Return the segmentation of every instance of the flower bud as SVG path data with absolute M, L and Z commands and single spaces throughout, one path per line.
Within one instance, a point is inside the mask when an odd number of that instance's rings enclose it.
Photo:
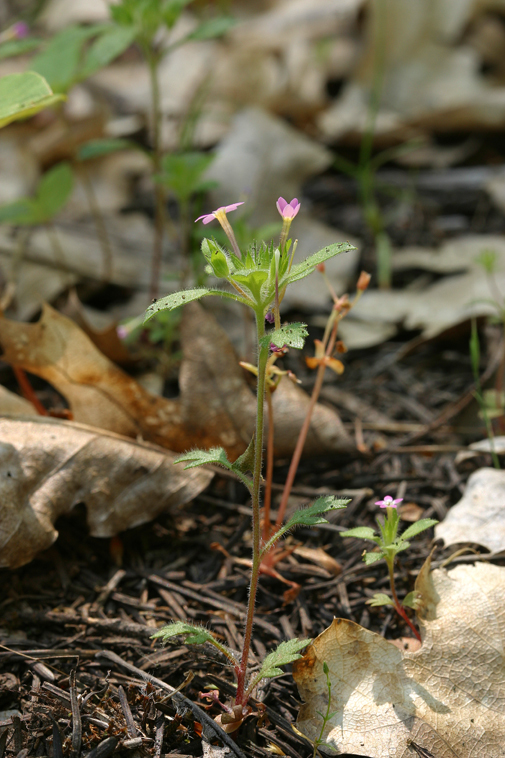
M 223 252 L 219 250 L 214 250 L 211 255 L 211 265 L 215 275 L 220 278 L 229 278 L 230 272 L 227 258 Z
M 371 275 L 364 271 L 361 271 L 357 284 L 357 289 L 358 291 L 362 291 L 366 290 L 369 284 L 371 279 Z
M 316 265 L 316 269 L 321 273 L 324 274 L 325 272 L 325 263 L 323 262 Z

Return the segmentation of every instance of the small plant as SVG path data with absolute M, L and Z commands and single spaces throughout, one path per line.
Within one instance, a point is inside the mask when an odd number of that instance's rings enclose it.
M 378 501 L 374 504 L 386 509 L 385 519 L 377 521 L 380 531 L 378 536 L 371 527 L 358 527 L 341 533 L 341 537 L 354 537 L 374 542 L 378 548 L 372 552 L 363 551 L 363 559 L 367 566 L 384 558 L 387 564 L 392 598 L 383 593 L 379 593 L 367 602 L 373 606 L 391 605 L 404 620 L 413 632 L 416 638 L 421 641 L 420 634 L 408 617 L 405 611 L 405 607 L 416 609 L 417 603 L 416 592 L 409 592 L 401 603 L 396 592 L 394 574 L 394 566 L 396 555 L 410 547 L 410 539 L 437 524 L 438 521 L 431 519 L 422 519 L 409 526 L 402 534 L 398 533 L 400 518 L 396 507 L 404 498 L 394 499 L 390 496 L 386 496 L 383 501 Z
M 310 506 L 297 512 L 264 540 L 261 534 L 261 505 L 260 492 L 262 480 L 264 418 L 264 401 L 268 375 L 269 358 L 281 347 L 302 348 L 307 334 L 305 324 L 298 323 L 281 325 L 279 307 L 288 285 L 311 274 L 319 264 L 339 253 L 352 249 L 348 244 L 335 244 L 324 248 L 298 264 L 293 264 L 294 245 L 288 237 L 291 224 L 299 207 L 295 199 L 288 204 L 280 198 L 278 204 L 283 220 L 279 244 L 254 241 L 246 250 L 241 251 L 227 215 L 239 207 L 241 202 L 231 204 L 199 217 L 205 225 L 217 219 L 225 233 L 231 249 L 220 245 L 213 239 L 204 238 L 201 251 L 211 272 L 229 285 L 228 289 L 201 287 L 177 292 L 153 303 L 146 312 L 145 322 L 161 311 L 171 310 L 206 296 L 214 295 L 231 299 L 252 309 L 256 320 L 257 376 L 256 431 L 245 453 L 234 462 L 230 461 L 224 449 L 197 450 L 181 455 L 177 461 L 187 463 L 186 468 L 208 464 L 218 464 L 235 473 L 250 492 L 252 504 L 252 556 L 249 595 L 241 653 L 221 644 L 208 630 L 177 622 L 158 631 L 155 636 L 164 640 L 181 635 L 189 645 L 207 643 L 218 648 L 231 664 L 235 673 L 237 686 L 234 702 L 227 716 L 229 731 L 235 731 L 249 711 L 247 703 L 252 692 L 261 680 L 282 673 L 279 667 L 300 658 L 299 651 L 308 644 L 308 640 L 292 640 L 282 643 L 264 659 L 259 672 L 249 675 L 248 662 L 254 622 L 254 611 L 261 565 L 265 557 L 283 535 L 301 525 L 309 526 L 327 522 L 324 513 L 345 507 L 349 501 L 330 497 L 322 497 Z M 273 313 L 274 328 L 267 332 L 265 324 L 268 313 Z
M 324 732 L 327 724 L 336 714 L 336 712 L 331 712 L 331 692 L 332 686 L 327 663 L 324 660 L 323 667 L 323 672 L 326 678 L 326 682 L 328 693 L 328 702 L 326 710 L 324 714 L 318 710 L 317 714 L 321 716 L 323 722 L 319 736 L 314 742 L 313 754 L 312 758 L 316 758 L 317 753 L 320 747 L 323 747 L 327 750 L 335 751 L 335 748 L 324 741 Z

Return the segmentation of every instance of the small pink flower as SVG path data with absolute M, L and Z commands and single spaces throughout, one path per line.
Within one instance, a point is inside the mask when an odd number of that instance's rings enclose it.
M 300 204 L 295 197 L 289 204 L 284 198 L 280 197 L 276 203 L 277 208 L 279 212 L 283 219 L 288 219 L 292 220 L 297 214 L 300 208 Z
M 28 25 L 24 22 L 21 21 L 14 24 L 11 29 L 13 35 L 15 39 L 21 39 L 26 38 L 29 34 L 30 29 Z
M 376 505 L 378 505 L 382 508 L 396 508 L 398 503 L 402 502 L 403 498 L 398 499 L 394 499 L 390 496 L 385 496 L 384 500 L 375 502 Z
M 203 224 L 208 224 L 216 218 L 218 218 L 218 214 L 225 214 L 229 212 L 237 209 L 244 202 L 239 202 L 226 206 L 220 207 L 211 213 L 209 214 L 205 214 L 197 218 L 195 222 L 202 220 Z

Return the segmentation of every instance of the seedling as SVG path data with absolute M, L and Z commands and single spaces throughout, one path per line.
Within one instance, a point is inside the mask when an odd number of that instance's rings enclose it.
M 405 612 L 405 607 L 416 609 L 418 602 L 416 592 L 409 592 L 401 603 L 396 592 L 394 574 L 394 566 L 396 555 L 410 547 L 410 539 L 437 524 L 438 521 L 431 519 L 422 519 L 409 526 L 402 534 L 398 533 L 400 518 L 397 508 L 404 498 L 394 499 L 390 496 L 386 496 L 384 500 L 374 503 L 387 510 L 385 518 L 377 521 L 380 530 L 378 536 L 371 527 L 358 527 L 341 533 L 341 537 L 354 537 L 374 542 L 379 548 L 371 552 L 364 551 L 363 559 L 366 564 L 370 565 L 384 558 L 387 564 L 392 598 L 383 593 L 376 594 L 368 603 L 373 606 L 391 605 L 410 627 L 417 639 L 421 641 L 420 634 Z
M 280 324 L 279 307 L 287 287 L 313 272 L 318 265 L 337 254 L 352 249 L 349 244 L 335 244 L 324 248 L 298 264 L 293 263 L 294 246 L 288 238 L 289 229 L 299 204 L 295 200 L 288 204 L 280 198 L 277 204 L 284 220 L 279 245 L 254 242 L 245 251 L 241 251 L 227 215 L 243 204 L 239 201 L 197 218 L 207 225 L 217 219 L 225 233 L 231 249 L 221 246 L 213 239 L 203 239 L 202 252 L 211 272 L 229 285 L 228 289 L 202 287 L 174 293 L 152 304 L 146 312 L 145 322 L 161 311 L 172 310 L 192 301 L 211 295 L 228 298 L 252 309 L 256 323 L 256 341 L 258 358 L 256 370 L 257 382 L 256 431 L 246 451 L 237 461 L 231 462 L 223 448 L 204 451 L 196 450 L 179 457 L 178 462 L 186 462 L 188 468 L 210 463 L 218 464 L 235 473 L 250 492 L 252 504 L 252 553 L 250 587 L 242 649 L 239 653 L 224 646 L 208 631 L 191 625 L 171 624 L 157 632 L 156 636 L 164 640 L 181 635 L 188 644 L 208 643 L 217 647 L 233 666 L 237 683 L 230 728 L 236 729 L 248 712 L 247 703 L 252 692 L 261 680 L 282 673 L 279 667 L 300 658 L 299 652 L 309 640 L 292 640 L 283 643 L 266 657 L 258 673 L 248 676 L 248 662 L 254 622 L 255 603 L 262 560 L 284 534 L 300 525 L 309 526 L 327 522 L 323 515 L 332 510 L 344 508 L 349 501 L 330 497 L 321 497 L 308 508 L 297 512 L 265 541 L 261 536 L 260 507 L 260 489 L 262 477 L 264 413 L 264 402 L 270 356 L 280 347 L 302 348 L 306 334 L 305 324 Z M 274 329 L 266 331 L 266 315 L 273 312 Z

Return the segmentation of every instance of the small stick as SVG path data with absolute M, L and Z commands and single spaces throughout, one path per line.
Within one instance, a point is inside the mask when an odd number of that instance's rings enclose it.
M 82 739 L 82 724 L 81 717 L 77 695 L 76 682 L 76 669 L 72 669 L 70 676 L 69 688 L 72 716 L 72 736 L 71 740 L 72 750 L 71 754 L 73 758 L 77 758 L 80 754 Z

